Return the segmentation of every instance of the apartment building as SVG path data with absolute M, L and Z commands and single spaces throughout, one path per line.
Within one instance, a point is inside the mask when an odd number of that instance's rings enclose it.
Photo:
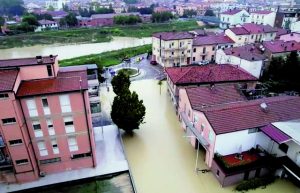
M 237 9 L 230 9 L 224 12 L 220 13 L 220 20 L 221 22 L 219 27 L 222 29 L 226 29 L 232 26 L 240 24 L 243 24 L 247 22 L 250 15 L 246 10 L 242 9 L 243 10 Z
M 152 59 L 154 61 L 156 61 L 164 67 L 170 67 L 184 65 L 188 65 L 192 63 L 192 49 L 193 39 L 195 35 L 191 33 L 187 32 L 160 32 L 162 33 L 157 33 L 153 34 L 152 39 L 152 54 L 153 52 Z
M 195 63 L 202 61 L 206 61 L 212 63 L 216 62 L 215 61 L 216 55 L 216 51 L 220 49 L 223 49 L 233 47 L 235 42 L 228 37 L 223 35 L 208 35 L 210 36 L 205 36 L 201 37 L 201 36 L 193 38 L 192 62 Z
M 83 168 L 90 167 L 95 167 L 96 162 L 95 153 L 95 144 L 93 135 L 90 104 L 89 99 L 88 88 L 87 69 L 85 68 L 62 71 L 59 68 L 57 56 L 50 56 L 44 57 L 28 58 L 5 60 L 0 60 L 0 105 L 1 109 L 0 114 L 0 138 L 1 142 L 0 167 L 0 181 L 11 183 L 19 183 L 36 180 L 40 177 L 51 173 Z
M 270 26 L 274 27 L 275 24 L 276 12 L 267 10 L 258 10 L 256 11 L 250 12 L 250 16 L 248 22 L 251 23 L 266 25 L 270 25 Z
M 237 46 L 240 46 L 257 42 L 267 41 L 274 40 L 276 36 L 277 29 L 272 27 L 269 25 L 265 25 L 249 23 L 244 23 L 246 24 L 241 25 L 225 30 L 225 34 L 235 42 Z

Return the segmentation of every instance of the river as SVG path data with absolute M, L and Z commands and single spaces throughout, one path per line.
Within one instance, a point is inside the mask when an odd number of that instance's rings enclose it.
M 140 130 L 136 130 L 133 137 L 124 135 L 123 140 L 125 145 L 125 149 L 138 193 L 233 193 L 234 186 L 222 188 L 215 177 L 212 173 L 202 173 L 196 174 L 194 170 L 196 157 L 196 151 L 184 137 L 184 133 L 180 125 L 166 88 L 166 81 L 162 86 L 161 94 L 157 80 L 132 81 L 130 88 L 138 93 L 140 99 L 143 99 L 146 109 L 145 123 L 141 125 Z M 253 193 L 293 193 L 300 192 L 300 190 L 291 183 L 285 180 L 278 179 L 276 182 L 268 186 L 264 189 L 261 188 L 248 192 Z M 111 88 L 109 92 L 104 88 L 101 93 L 101 102 L 107 104 L 104 108 L 109 111 L 113 100 L 114 95 Z M 204 156 L 202 153 L 199 158 L 198 166 L 202 169 L 207 167 L 204 162 Z
M 108 42 L 98 43 L 78 44 L 66 45 L 39 45 L 27 47 L 14 48 L 6 49 L 0 49 L 0 59 L 24 58 L 25 57 L 34 57 L 40 55 L 46 56 L 51 54 L 54 55 L 58 55 L 60 59 L 67 59 L 75 57 L 83 56 L 84 55 L 95 54 L 119 49 L 132 47 L 139 46 L 147 44 L 151 44 L 152 40 L 151 37 L 143 38 L 119 37 L 114 37 L 112 41 Z

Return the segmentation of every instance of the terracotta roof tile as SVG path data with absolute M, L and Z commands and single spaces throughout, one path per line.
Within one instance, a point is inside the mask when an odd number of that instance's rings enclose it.
M 204 109 L 211 106 L 227 103 L 241 101 L 245 101 L 247 100 L 245 96 L 239 91 L 238 90 L 234 84 L 221 84 L 223 85 L 206 86 L 194 87 L 186 88 L 186 91 L 191 105 L 194 110 L 202 111 Z
M 194 37 L 194 35 L 188 32 L 161 32 L 157 33 L 154 33 L 153 36 L 157 38 L 162 38 L 162 40 L 170 40 L 187 39 L 193 39 Z
M 0 60 L 0 68 L 15 67 L 28 66 L 33 65 L 50 64 L 54 63 L 55 59 L 58 56 L 53 56 L 54 59 L 50 59 L 50 56 L 45 56 L 47 57 L 43 57 L 42 62 L 43 63 L 38 63 L 36 58 L 24 58 L 14 59 Z
M 277 128 L 271 124 L 268 124 L 268 125 L 262 128 L 261 127 L 261 131 L 265 133 L 267 135 L 272 139 L 278 143 L 280 144 L 285 142 L 290 139 L 292 138 L 290 137 Z
M 86 69 L 85 71 L 67 72 L 59 73 L 57 78 L 45 79 L 36 80 L 24 81 L 21 84 L 17 93 L 17 97 L 30 96 L 45 94 L 58 93 L 74 91 L 78 91 L 82 89 L 84 90 L 88 89 L 87 76 L 87 74 Z M 81 82 L 79 81 L 82 80 Z
M 282 40 L 279 40 L 275 41 L 267 41 L 263 42 L 263 45 L 265 49 L 272 53 L 278 53 L 287 52 L 296 51 L 300 50 L 300 43 L 298 43 L 295 41 L 289 41 L 285 42 Z
M 16 69 L 12 69 L 8 70 L 0 70 L 0 92 L 8 91 L 12 91 L 14 86 L 14 84 L 18 75 L 18 70 Z
M 230 15 L 234 15 L 242 11 L 243 10 L 237 9 L 230 10 L 232 9 L 225 11 L 220 14 Z
M 210 107 L 203 110 L 204 113 L 216 134 L 220 134 L 238 131 L 244 130 L 252 128 L 261 127 L 273 122 L 282 121 L 286 121 L 300 118 L 300 97 L 294 96 L 281 96 L 279 97 L 273 97 L 255 100 L 239 102 Z M 267 110 L 263 110 L 259 104 L 266 103 L 267 105 Z
M 210 45 L 217 44 L 215 45 L 220 44 L 225 44 L 234 43 L 234 41 L 227 36 L 221 35 L 211 35 L 207 36 L 202 36 L 201 38 L 201 36 L 194 38 L 193 42 L 193 46 Z
M 214 64 L 210 64 L 212 65 L 198 66 L 175 67 L 166 68 L 166 72 L 174 84 L 205 84 L 209 83 L 228 82 L 251 81 L 257 80 L 257 78 L 240 68 L 235 67 L 229 64 L 220 64 L 216 65 Z
M 247 45 L 238 47 L 228 48 L 224 49 L 224 53 L 227 55 L 232 55 L 237 57 L 243 59 L 250 61 L 258 61 L 265 60 L 266 58 L 266 56 L 262 54 L 260 50 L 254 45 L 253 44 L 249 44 Z

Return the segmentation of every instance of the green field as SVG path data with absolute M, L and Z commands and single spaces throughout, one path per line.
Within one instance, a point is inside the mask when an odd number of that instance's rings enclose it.
M 31 33 L 22 34 L 11 36 L 0 37 L 0 49 L 28 46 L 36 45 L 59 44 L 86 43 L 92 43 L 107 42 L 111 40 L 112 36 L 135 37 L 150 37 L 153 33 L 157 32 L 168 31 L 184 31 L 196 29 L 200 28 L 195 21 L 174 21 L 167 23 L 146 23 L 137 25 L 129 26 L 120 26 L 92 28 L 85 28 L 62 30 Z
M 123 59 L 127 57 L 130 58 L 137 55 L 146 53 L 152 50 L 152 49 L 151 45 L 143 45 L 145 46 L 140 46 L 136 47 L 121 49 L 119 50 L 106 52 L 98 54 L 94 54 L 73 58 L 59 61 L 60 66 L 70 66 L 75 65 L 92 64 L 96 64 L 100 67 L 106 67 L 114 65 L 119 64 L 121 63 Z

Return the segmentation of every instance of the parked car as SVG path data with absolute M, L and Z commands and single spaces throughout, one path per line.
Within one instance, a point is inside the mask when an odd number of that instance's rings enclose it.
M 159 64 L 157 62 L 157 61 L 152 60 L 151 62 L 150 60 L 150 64 L 155 65 Z
M 209 64 L 209 61 L 207 60 L 203 60 L 197 63 L 199 65 L 205 65 Z

